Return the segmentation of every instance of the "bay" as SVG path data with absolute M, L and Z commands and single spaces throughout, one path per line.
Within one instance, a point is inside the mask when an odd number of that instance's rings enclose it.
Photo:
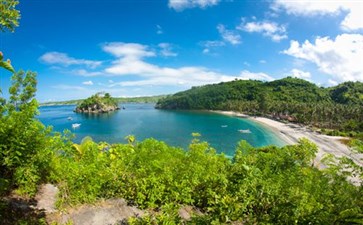
M 78 143 L 86 136 L 91 136 L 95 142 L 104 141 L 111 143 L 125 143 L 125 137 L 129 135 L 134 135 L 139 142 L 147 138 L 154 138 L 165 142 L 171 145 L 180 147 L 187 148 L 193 138 L 191 134 L 196 132 L 201 134 L 200 141 L 206 141 L 219 152 L 223 152 L 227 155 L 233 155 L 238 142 L 242 140 L 247 140 L 252 146 L 259 147 L 269 145 L 282 146 L 286 144 L 269 128 L 248 119 L 233 117 L 210 112 L 200 111 L 179 111 L 159 110 L 155 109 L 153 104 L 123 104 L 124 110 L 103 114 L 81 114 L 73 112 L 75 105 L 45 106 L 40 107 L 40 114 L 37 118 L 46 125 L 53 126 L 53 131 L 62 132 L 66 129 L 71 130 L 75 135 L 74 141 Z M 71 125 L 77 123 L 82 124 L 77 128 L 73 129 Z M 252 133 L 242 133 L 238 130 L 248 130 Z

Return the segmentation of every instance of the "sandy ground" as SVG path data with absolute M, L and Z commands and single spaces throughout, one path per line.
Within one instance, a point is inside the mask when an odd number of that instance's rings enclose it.
M 297 143 L 299 139 L 303 138 L 307 138 L 313 142 L 318 146 L 319 150 L 316 156 L 314 164 L 321 168 L 325 167 L 321 162 L 321 160 L 326 153 L 330 153 L 337 157 L 345 156 L 353 160 L 359 166 L 363 167 L 363 154 L 354 153 L 349 149 L 350 148 L 339 141 L 344 137 L 336 137 L 324 135 L 315 132 L 305 127 L 296 124 L 279 122 L 268 118 L 260 117 L 254 117 L 248 116 L 244 114 L 228 111 L 213 111 L 221 114 L 239 117 L 250 119 L 254 121 L 258 122 L 267 127 L 273 130 L 288 144 L 293 144 Z

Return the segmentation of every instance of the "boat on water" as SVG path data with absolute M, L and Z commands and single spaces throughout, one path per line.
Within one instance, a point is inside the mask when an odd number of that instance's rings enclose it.
M 248 129 L 245 130 L 241 129 L 237 131 L 241 132 L 239 133 L 250 133 L 252 132 Z
M 228 125 L 221 125 L 222 128 L 224 128 L 228 127 Z
M 68 117 L 67 120 L 73 120 L 73 118 L 72 117 Z
M 79 123 L 74 123 L 73 125 L 72 123 L 72 128 L 75 129 L 80 127 L 82 125 Z

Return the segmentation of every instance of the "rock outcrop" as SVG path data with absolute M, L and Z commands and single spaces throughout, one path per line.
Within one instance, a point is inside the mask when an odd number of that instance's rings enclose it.
M 67 210 L 61 213 L 55 214 L 53 216 L 53 220 L 50 222 L 56 222 L 59 224 L 66 224 L 67 222 L 71 222 L 75 225 L 97 225 L 120 224 L 124 224 L 131 217 L 139 217 L 144 215 L 143 211 L 133 206 L 128 206 L 127 202 L 123 199 L 109 199 L 102 202 L 99 202 L 93 205 L 83 205 L 79 207 Z
M 121 109 L 118 106 L 110 105 L 109 105 L 94 104 L 83 107 L 77 107 L 75 110 L 75 112 L 80 113 L 105 113 L 118 110 Z

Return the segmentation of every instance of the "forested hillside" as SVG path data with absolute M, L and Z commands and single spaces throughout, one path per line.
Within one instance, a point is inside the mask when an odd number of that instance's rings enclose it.
M 180 92 L 160 100 L 156 107 L 160 109 L 189 109 L 198 110 L 202 109 L 213 110 L 232 110 L 254 115 L 263 115 L 273 117 L 277 119 L 285 119 L 323 128 L 338 129 L 344 131 L 363 131 L 363 84 L 360 82 L 349 82 L 343 83 L 335 87 L 326 88 L 320 87 L 310 82 L 296 78 L 288 77 L 283 79 L 267 82 L 251 80 L 240 80 L 196 87 L 186 91 Z

